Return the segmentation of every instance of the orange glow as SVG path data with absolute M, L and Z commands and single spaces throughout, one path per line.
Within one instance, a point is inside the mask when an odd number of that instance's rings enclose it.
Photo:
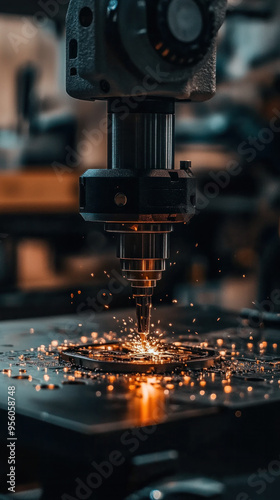
M 160 385 L 149 383 L 150 377 L 147 377 L 147 382 L 142 381 L 138 384 L 136 384 L 136 388 L 131 395 L 132 397 L 129 404 L 129 412 L 128 417 L 139 425 L 146 425 L 160 421 L 165 416 L 165 396 L 168 396 L 169 391 Z
M 224 388 L 224 392 L 227 394 L 230 394 L 232 391 L 232 387 L 230 385 L 226 385 Z

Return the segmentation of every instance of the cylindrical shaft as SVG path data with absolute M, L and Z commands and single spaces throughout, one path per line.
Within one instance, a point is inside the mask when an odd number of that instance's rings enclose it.
M 146 102 L 146 106 L 138 106 L 136 110 L 130 110 L 129 113 L 109 112 L 108 119 L 108 166 L 112 169 L 131 169 L 135 170 L 174 169 L 174 106 L 169 104 L 165 108 L 155 103 L 150 104 Z

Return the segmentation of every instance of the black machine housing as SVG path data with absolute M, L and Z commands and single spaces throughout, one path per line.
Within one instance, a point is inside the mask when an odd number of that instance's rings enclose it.
M 216 68 L 216 35 L 223 22 L 226 9 L 226 0 L 70 0 L 66 22 L 67 32 L 67 91 L 73 97 L 86 100 L 105 99 L 128 96 L 137 96 L 140 101 L 150 98 L 158 97 L 162 99 L 202 101 L 212 97 L 215 92 Z M 174 37 L 174 29 L 180 20 L 176 18 L 174 11 L 180 17 L 183 11 L 185 16 L 185 27 L 190 35 L 185 35 L 184 26 L 178 25 L 179 38 Z M 195 11 L 197 16 L 192 20 Z M 196 28 L 193 24 L 200 25 Z

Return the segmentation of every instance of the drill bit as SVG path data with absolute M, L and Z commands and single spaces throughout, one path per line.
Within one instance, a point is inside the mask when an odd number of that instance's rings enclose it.
M 146 338 L 150 332 L 151 309 L 152 305 L 152 295 L 144 295 L 142 296 L 136 296 L 136 315 L 138 326 L 138 332 L 141 338 L 142 344 L 144 348 Z

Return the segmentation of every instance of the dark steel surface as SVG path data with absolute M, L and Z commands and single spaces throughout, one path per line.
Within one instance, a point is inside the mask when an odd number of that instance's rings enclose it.
M 80 317 L 49 318 L 45 319 L 2 323 L 1 327 L 0 366 L 2 370 L 2 388 L 14 381 L 18 389 L 18 412 L 41 419 L 43 415 L 48 415 L 48 421 L 84 432 L 95 433 L 95 429 L 118 428 L 141 419 L 137 412 L 132 415 L 130 411 L 134 403 L 134 391 L 127 388 L 127 377 L 115 376 L 113 385 L 109 378 L 93 370 L 82 372 L 70 366 L 66 367 L 58 360 L 61 350 L 81 343 L 90 344 L 94 338 L 96 343 L 114 342 L 121 337 L 130 338 L 130 328 L 134 329 L 134 322 L 131 317 L 133 311 L 124 311 L 120 314 L 114 314 L 115 320 L 109 312 L 96 317 L 96 322 L 84 322 Z M 207 325 L 200 326 L 204 323 L 213 324 L 214 315 L 211 311 L 207 322 L 207 312 L 170 307 L 153 311 L 152 323 L 157 331 L 170 341 L 212 349 L 225 360 L 225 364 L 205 372 L 199 372 L 177 374 L 166 380 L 161 377 L 149 385 L 150 377 L 143 382 L 152 388 L 155 383 L 160 383 L 156 390 L 165 401 L 164 420 L 176 418 L 187 408 L 191 410 L 198 407 L 215 407 L 222 405 L 228 407 L 238 407 L 265 402 L 280 398 L 280 394 L 277 374 L 279 367 L 279 348 L 271 347 L 280 339 L 279 332 L 268 333 L 256 331 L 254 339 L 250 341 L 251 331 L 244 327 L 207 332 Z M 224 392 L 225 375 L 230 372 L 232 391 L 229 395 Z M 261 351 L 259 345 L 269 334 L 271 337 L 270 343 Z M 6 402 L 5 389 L 1 394 L 0 404 L 4 409 Z M 58 390 L 40 390 L 42 385 L 54 385 Z M 226 317 L 223 322 L 233 325 L 237 320 Z M 87 409 L 76 404 L 75 396 L 79 401 L 83 399 Z M 12 378 L 18 376 L 21 369 L 26 370 L 24 374 L 27 378 Z M 117 403 L 118 411 L 110 412 L 110 406 Z M 166 386 L 170 381 L 173 386 L 165 396 Z M 217 327 L 221 325 L 222 318 L 215 318 Z M 175 399 L 178 404 L 176 408 L 168 403 Z M 183 379 L 190 376 L 187 382 L 195 381 L 193 387 Z M 108 385 L 114 386 L 113 392 L 108 391 Z M 67 397 L 66 389 L 71 392 L 71 399 Z M 216 399 L 211 399 L 211 393 L 216 394 Z M 61 402 L 66 397 L 62 404 L 56 405 L 56 400 Z M 105 401 L 108 411 L 103 412 Z M 207 390 L 202 383 L 205 377 Z M 200 395 L 200 390 L 205 390 L 205 394 Z M 252 385 L 252 392 L 246 390 Z M 96 396 L 96 392 L 101 392 L 101 396 Z
M 120 499 L 158 478 L 174 473 L 201 474 L 211 477 L 223 479 L 232 475 L 248 475 L 278 458 L 280 445 L 278 416 L 280 409 L 279 369 L 280 355 L 280 332 L 275 330 L 254 330 L 240 323 L 238 318 L 217 308 L 174 307 L 153 310 L 152 328 L 169 341 L 212 349 L 221 356 L 221 364 L 207 369 L 193 370 L 187 369 L 175 374 L 155 375 L 108 374 L 82 368 L 77 369 L 58 360 L 62 349 L 79 344 L 113 342 L 122 337 L 130 338 L 134 323 L 129 310 L 116 314 L 109 311 L 90 322 L 77 316 L 6 322 L 0 325 L 0 425 L 5 437 L 6 421 L 7 389 L 11 384 L 16 387 L 18 470 L 18 481 L 43 484 L 44 500 L 61 500 L 66 493 L 76 499 L 76 477 L 85 481 L 92 470 L 92 461 L 103 464 L 114 450 L 119 450 L 124 460 L 123 467 L 117 467 L 114 474 L 89 496 L 90 500 L 111 498 L 112 490 L 116 499 Z M 138 457 L 153 454 L 151 464 L 140 466 Z M 175 450 L 178 457 L 161 461 L 161 453 L 166 454 L 168 450 Z M 273 500 L 278 498 L 271 493 L 269 499 Z M 259 498 L 251 493 L 251 499 Z M 225 500 L 236 497 L 224 496 Z

